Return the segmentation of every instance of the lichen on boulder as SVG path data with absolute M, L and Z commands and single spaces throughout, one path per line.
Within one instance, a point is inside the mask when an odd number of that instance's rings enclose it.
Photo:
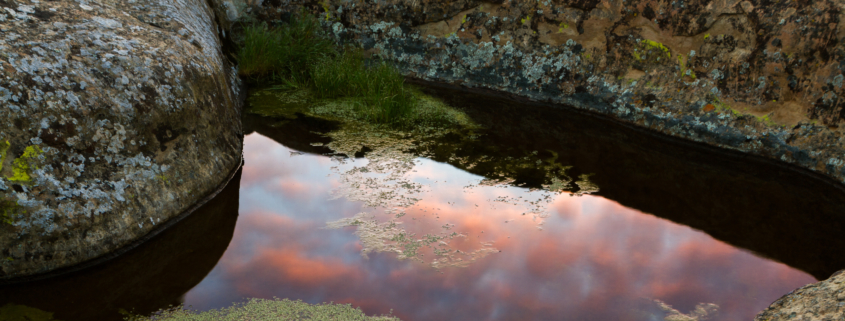
M 808 321 L 839 320 L 845 319 L 845 283 L 845 269 L 834 274 L 826 280 L 799 288 L 785 295 L 777 300 L 768 308 L 757 315 L 754 320 L 761 321 L 797 320 Z
M 214 11 L 202 0 L 66 1 L 2 0 L 0 4 L 0 215 L 0 282 L 28 277 L 86 262 L 128 246 L 183 212 L 227 181 L 241 160 L 240 83 L 233 64 L 224 56 Z

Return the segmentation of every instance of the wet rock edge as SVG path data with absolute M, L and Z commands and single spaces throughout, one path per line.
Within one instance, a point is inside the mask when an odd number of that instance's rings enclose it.
M 217 196 L 220 192 L 224 190 L 242 167 L 244 163 L 242 154 L 238 165 L 228 173 L 225 180 L 210 193 L 196 202 L 183 212 L 160 224 L 154 229 L 145 235 L 116 250 L 95 258 L 73 265 L 38 274 L 21 276 L 9 279 L 0 279 L 0 286 L 5 285 L 11 285 L 47 279 L 57 277 L 96 266 L 115 259 L 139 246 L 167 230 L 195 212 L 198 209 Z

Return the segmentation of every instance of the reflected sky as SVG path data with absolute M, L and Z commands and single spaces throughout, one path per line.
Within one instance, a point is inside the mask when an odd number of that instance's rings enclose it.
M 423 185 L 419 202 L 404 210 L 408 214 L 398 219 L 406 230 L 420 235 L 443 232 L 445 227 L 464 236 L 450 241 L 450 248 L 468 252 L 488 245 L 497 250 L 464 267 L 431 268 L 430 259 L 400 261 L 395 253 L 377 252 L 362 256 L 362 245 L 354 227 L 327 229 L 326 223 L 363 213 L 382 218 L 392 215 L 380 209 L 367 209 L 362 202 L 331 198 L 332 192 L 343 185 L 340 173 L 368 162 L 364 159 L 343 163 L 321 156 L 297 153 L 257 133 L 245 137 L 245 163 L 241 180 L 240 216 L 231 245 L 213 271 L 185 296 L 185 304 L 201 310 L 224 307 L 248 297 L 299 299 L 310 303 L 329 302 L 353 303 L 369 314 L 391 313 L 405 320 L 662 320 L 673 313 L 689 314 L 700 304 L 718 305 L 718 316 L 710 312 L 708 320 L 748 320 L 783 294 L 815 280 L 807 274 L 732 247 L 696 230 L 625 207 L 599 196 L 557 194 L 542 203 L 548 216 L 522 215 L 535 205 L 527 203 L 543 198 L 543 193 L 510 186 L 477 186 L 483 177 L 464 172 L 449 165 L 419 158 L 406 179 Z

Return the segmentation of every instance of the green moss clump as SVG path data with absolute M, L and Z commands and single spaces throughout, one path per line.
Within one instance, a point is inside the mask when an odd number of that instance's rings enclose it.
M 645 39 L 640 41 L 630 54 L 634 57 L 636 63 L 643 64 L 641 63 L 650 64 L 659 64 L 661 61 L 661 56 L 665 55 L 665 58 L 671 58 L 671 51 L 664 45 L 662 43 Z M 664 62 L 669 61 L 666 59 L 662 60 Z
M 670 58 L 671 56 L 670 50 L 662 44 L 662 43 L 650 40 L 645 39 L 643 42 L 647 47 L 657 49 L 668 55 L 666 56 Z
M 0 222 L 11 225 L 18 214 L 19 207 L 15 201 L 5 200 L 0 200 Z
M 11 144 L 7 141 L 4 141 L 0 142 L 0 172 L 2 171 L 3 165 L 4 162 L 6 158 L 6 154 L 10 145 Z
M 31 181 L 30 171 L 31 173 L 31 167 L 38 168 L 30 165 L 30 162 L 37 157 L 43 152 L 37 145 L 33 145 L 27 147 L 21 157 L 14 160 L 13 165 L 13 172 L 11 177 L 7 177 L 8 180 L 12 182 L 27 182 Z
M 253 298 L 247 302 L 234 305 L 228 308 L 203 312 L 197 312 L 181 308 L 159 311 L 148 317 L 128 315 L 124 320 L 139 321 L 151 320 L 172 321 L 190 320 L 195 321 L 212 321 L 267 320 L 338 320 L 361 321 L 398 321 L 398 318 L 390 316 L 367 316 L 359 309 L 347 304 L 338 304 L 326 303 L 313 305 L 298 301 L 283 299 L 266 300 Z

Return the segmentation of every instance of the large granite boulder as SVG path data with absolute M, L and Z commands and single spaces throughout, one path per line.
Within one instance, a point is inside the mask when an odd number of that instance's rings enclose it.
M 0 282 L 19 280 L 104 259 L 155 233 L 228 181 L 241 160 L 240 87 L 235 68 L 222 51 L 216 17 L 207 0 L 105 0 L 79 1 L 0 0 Z

